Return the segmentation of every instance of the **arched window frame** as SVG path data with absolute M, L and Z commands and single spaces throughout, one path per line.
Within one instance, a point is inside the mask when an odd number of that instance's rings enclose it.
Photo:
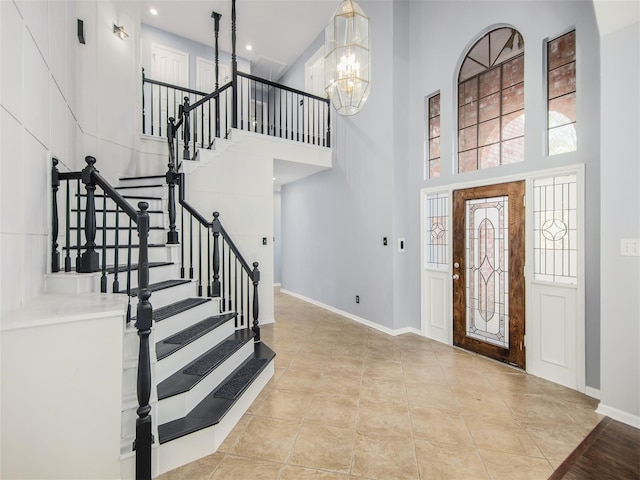
M 460 173 L 522 161 L 524 157 L 524 38 L 518 30 L 510 26 L 498 26 L 483 34 L 467 51 L 458 71 L 457 83 L 458 95 L 458 114 L 457 171 Z

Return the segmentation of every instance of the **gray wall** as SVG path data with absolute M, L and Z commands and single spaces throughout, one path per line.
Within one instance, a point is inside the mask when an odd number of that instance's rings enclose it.
M 626 412 L 635 416 L 636 427 L 640 424 L 640 257 L 620 256 L 620 238 L 640 238 L 640 142 L 637 135 L 640 130 L 639 106 L 640 102 L 640 27 L 636 3 L 636 24 L 602 37 L 602 156 L 603 162 L 601 182 L 602 188 L 602 220 L 601 225 L 602 261 L 602 371 L 601 404 L 611 409 L 601 412 L 614 417 L 617 412 Z
M 378 1 L 361 3 L 372 24 L 373 77 L 372 92 L 361 113 L 353 117 L 332 117 L 334 169 L 282 188 L 282 287 L 390 328 L 420 327 L 420 268 L 419 193 L 421 188 L 447 185 L 581 163 L 586 164 L 586 299 L 587 385 L 598 389 L 600 374 L 600 260 L 599 130 L 600 126 L 599 39 L 591 2 L 458 2 L 428 1 L 404 2 Z M 499 24 L 514 25 L 525 37 L 526 116 L 525 162 L 461 175 L 453 175 L 454 146 L 456 141 L 456 81 L 458 69 L 465 52 L 485 31 Z M 577 28 L 578 58 L 578 151 L 551 157 L 545 157 L 545 96 L 543 66 L 544 39 L 561 34 L 573 27 Z M 424 97 L 436 91 L 441 91 L 443 176 L 439 179 L 423 181 Z M 296 88 L 304 87 L 304 63 L 322 42 L 320 37 L 281 80 Z M 395 243 L 398 237 L 406 237 L 407 252 L 397 253 Z M 391 246 L 382 248 L 382 236 L 390 236 Z M 355 294 L 361 295 L 361 305 L 354 303 Z
M 274 235 L 273 239 L 274 259 L 274 284 L 281 284 L 281 269 L 280 265 L 281 261 L 281 191 L 274 191 L 274 199 L 273 203 L 274 207 Z

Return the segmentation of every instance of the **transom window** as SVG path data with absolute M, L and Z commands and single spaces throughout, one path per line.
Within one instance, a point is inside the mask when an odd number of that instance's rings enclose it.
M 515 29 L 506 27 L 491 31 L 479 40 L 470 50 L 461 66 L 458 79 L 458 173 L 460 173 L 523 161 L 524 157 L 524 41 L 522 35 Z

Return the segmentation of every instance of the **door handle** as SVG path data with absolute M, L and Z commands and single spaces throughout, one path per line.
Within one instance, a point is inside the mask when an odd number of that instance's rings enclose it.
M 457 280 L 459 279 L 459 275 L 457 274 L 453 274 L 452 277 L 453 280 Z

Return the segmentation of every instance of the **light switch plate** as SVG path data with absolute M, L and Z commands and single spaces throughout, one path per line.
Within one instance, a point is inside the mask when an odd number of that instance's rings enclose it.
M 640 239 L 621 239 L 620 244 L 620 256 L 640 256 Z

